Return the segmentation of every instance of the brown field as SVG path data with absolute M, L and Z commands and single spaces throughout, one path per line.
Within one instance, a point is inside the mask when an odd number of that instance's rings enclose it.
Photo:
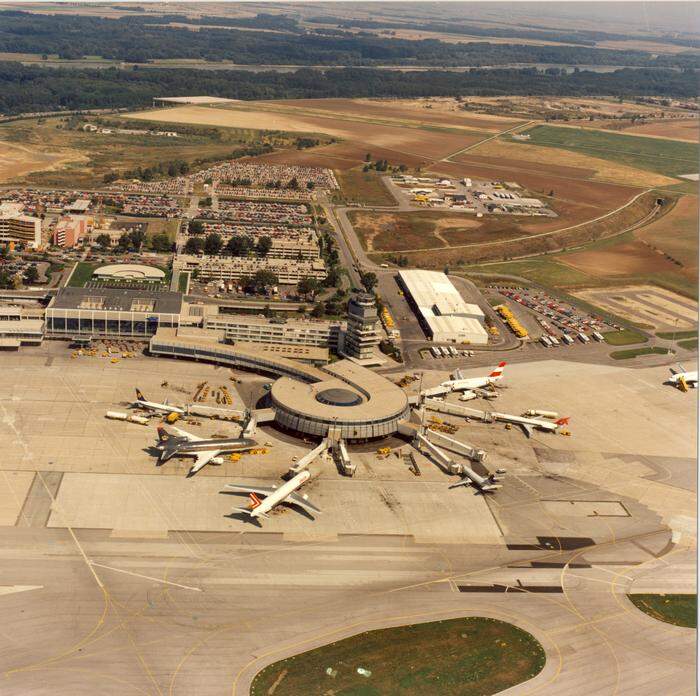
M 682 264 L 682 273 L 692 280 L 696 278 L 698 270 L 698 198 L 694 196 L 684 196 L 677 202 L 675 206 L 667 215 L 634 233 L 636 238 L 656 249 L 660 250 Z
M 636 134 L 648 136 L 654 136 L 688 141 L 691 142 L 698 142 L 700 123 L 696 117 L 691 119 L 671 119 L 655 121 L 639 125 L 634 125 L 623 129 L 626 134 Z
M 628 241 L 608 248 L 570 253 L 556 258 L 559 262 L 563 263 L 594 277 L 605 277 L 646 275 L 661 272 L 672 272 L 676 270 L 674 264 L 655 252 L 638 240 Z
M 483 134 L 432 131 L 398 125 L 368 124 L 358 120 L 345 120 L 341 117 L 331 116 L 308 116 L 266 108 L 267 102 L 250 102 L 243 106 L 221 108 L 186 106 L 130 114 L 129 118 L 150 121 L 154 120 L 175 123 L 185 123 L 249 129 L 259 129 L 316 134 L 321 133 L 359 144 L 368 150 L 374 147 L 395 150 L 398 155 L 439 159 L 477 142 L 483 138 Z
M 432 161 L 428 159 L 385 148 L 369 147 L 364 143 L 346 141 L 325 146 L 306 150 L 285 150 L 266 155 L 250 158 L 254 162 L 282 163 L 306 166 L 313 166 L 326 167 L 342 171 L 350 169 L 364 163 L 366 154 L 371 154 L 373 161 L 384 159 L 394 165 L 403 164 L 412 168 L 425 166 Z
M 488 164 L 496 164 L 500 162 L 506 167 L 549 173 L 557 176 L 604 181 L 642 187 L 675 185 L 677 180 L 658 174 L 579 153 L 566 150 L 513 142 L 507 139 L 495 139 L 480 145 L 461 156 L 457 156 L 454 160 L 469 162 L 473 161 Z
M 376 99 L 306 99 L 269 102 L 280 106 L 297 108 L 303 111 L 316 111 L 329 112 L 337 116 L 368 117 L 378 119 L 389 119 L 413 125 L 433 125 L 454 128 L 469 128 L 494 132 L 500 132 L 523 122 L 517 119 L 484 115 L 463 110 L 455 99 L 433 98 L 410 100 Z
M 0 140 L 0 184 L 17 179 L 30 172 L 47 171 L 57 169 L 71 162 L 78 163 L 87 159 L 76 151 L 48 152 L 41 148 L 21 145 Z

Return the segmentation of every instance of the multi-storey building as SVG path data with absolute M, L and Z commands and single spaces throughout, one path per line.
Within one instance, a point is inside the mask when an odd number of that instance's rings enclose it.
M 362 293 L 352 297 L 348 304 L 348 311 L 347 330 L 344 337 L 344 343 L 342 349 L 344 355 L 361 360 L 368 360 L 374 356 L 376 347 L 380 343 L 381 335 L 375 298 L 371 294 Z
M 31 248 L 41 247 L 42 242 L 42 222 L 40 218 L 30 216 L 22 214 L 22 205 L 10 203 L 0 203 L 0 244 L 10 243 L 21 244 Z

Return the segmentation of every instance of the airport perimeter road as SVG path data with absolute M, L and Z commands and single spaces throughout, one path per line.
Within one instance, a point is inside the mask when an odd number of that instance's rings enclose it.
M 570 437 L 505 430 L 502 425 L 458 422 L 457 439 L 488 451 L 487 465 L 509 469 L 501 490 L 488 498 L 449 484 L 455 481 L 419 453 L 420 477 L 409 472 L 400 457 L 377 458 L 374 444 L 349 448 L 358 471 L 353 479 L 341 476 L 331 461 L 315 461 L 306 493 L 324 512 L 314 521 L 292 510 L 279 511 L 260 527 L 228 514 L 245 499 L 219 493 L 229 480 L 274 483 L 312 444 L 265 426 L 258 435 L 270 452 L 205 468 L 195 478 L 184 478 L 191 462 L 174 460 L 158 468 L 149 449 L 155 439 L 155 423 L 147 427 L 104 419 L 105 410 L 122 408 L 137 384 L 147 396 L 180 404 L 202 382 L 229 385 L 236 407 L 253 397 L 264 377 L 251 376 L 206 364 L 141 356 L 114 364 L 98 357 L 73 359 L 64 344 L 54 342 L 6 355 L 0 390 L 0 434 L 4 447 L 0 467 L 0 670 L 3 696 L 46 692 L 76 695 L 243 696 L 258 669 L 281 658 L 371 628 L 466 615 L 490 616 L 517 624 L 540 639 L 548 657 L 543 673 L 510 691 L 511 696 L 577 694 L 647 696 L 694 693 L 695 631 L 661 623 L 638 611 L 627 599 L 627 592 L 695 592 L 696 499 L 695 399 L 662 384 L 665 368 L 639 370 L 553 361 L 511 365 L 498 401 L 499 411 L 546 407 L 572 417 Z M 195 431 L 203 436 L 236 428 L 231 424 L 203 420 Z M 446 373 L 425 374 L 437 383 Z

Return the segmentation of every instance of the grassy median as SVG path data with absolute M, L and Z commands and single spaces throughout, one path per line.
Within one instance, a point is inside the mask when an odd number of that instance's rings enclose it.
M 627 596 L 633 604 L 639 609 L 657 620 L 688 628 L 697 628 L 697 594 L 631 594 Z

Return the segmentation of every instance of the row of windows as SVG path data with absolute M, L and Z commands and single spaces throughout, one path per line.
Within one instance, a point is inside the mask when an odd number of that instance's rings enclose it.
M 144 335 L 154 335 L 159 327 L 177 327 L 177 321 L 160 320 L 156 317 L 151 321 L 121 320 L 123 321 L 97 319 L 56 317 L 47 314 L 46 323 L 47 331 L 54 333 L 80 333 L 103 334 Z

